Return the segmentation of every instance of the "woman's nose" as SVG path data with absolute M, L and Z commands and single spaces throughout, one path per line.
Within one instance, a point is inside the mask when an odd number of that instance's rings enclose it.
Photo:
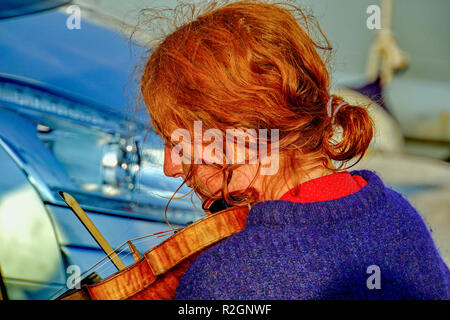
M 182 176 L 183 172 L 182 165 L 181 163 L 174 163 L 174 162 L 171 155 L 172 148 L 165 146 L 164 153 L 164 174 L 167 176 L 174 177 L 178 177 Z

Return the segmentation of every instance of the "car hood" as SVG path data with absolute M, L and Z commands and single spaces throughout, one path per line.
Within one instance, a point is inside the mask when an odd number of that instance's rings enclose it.
M 0 72 L 35 80 L 74 95 L 93 100 L 117 111 L 131 112 L 134 106 L 135 98 L 133 91 L 137 86 L 133 74 L 139 58 L 143 53 L 141 48 L 134 46 L 132 42 L 112 30 L 92 24 L 82 19 L 80 29 L 69 30 L 66 26 L 67 15 L 56 10 L 39 13 L 0 21 Z

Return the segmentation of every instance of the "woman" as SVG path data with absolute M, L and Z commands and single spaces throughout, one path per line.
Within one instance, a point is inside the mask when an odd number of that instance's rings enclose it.
M 151 54 L 143 72 L 141 90 L 155 130 L 166 141 L 164 171 L 167 176 L 182 177 L 205 203 L 221 198 L 230 206 L 251 206 L 245 229 L 209 248 L 194 261 L 179 283 L 176 298 L 181 299 L 447 299 L 449 295 L 449 270 L 441 258 L 420 215 L 402 196 L 384 185 L 376 174 L 366 170 L 349 172 L 347 164 L 359 160 L 365 153 L 372 138 L 372 122 L 365 107 L 347 104 L 342 98 L 329 94 L 330 78 L 325 64 L 318 51 L 328 52 L 332 49 L 317 25 L 308 23 L 309 18 L 298 7 L 257 1 L 243 1 L 220 6 L 215 3 L 206 6 L 197 16 L 162 39 Z M 324 44 L 311 40 L 315 29 L 324 38 Z M 342 138 L 335 139 L 339 131 Z

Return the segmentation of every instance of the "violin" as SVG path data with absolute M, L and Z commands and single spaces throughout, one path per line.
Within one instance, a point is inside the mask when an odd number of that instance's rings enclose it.
M 207 216 L 185 227 L 142 255 L 134 256 L 139 258 L 136 262 L 126 268 L 123 263 L 118 272 L 104 279 L 91 284 L 83 284 L 80 289 L 71 289 L 56 299 L 61 300 L 166 300 L 173 299 L 180 279 L 191 263 L 202 252 L 217 242 L 244 229 L 249 209 L 248 207 L 230 207 L 223 209 L 225 201 L 220 200 L 212 203 L 206 211 Z M 61 192 L 60 194 L 72 210 L 80 217 L 84 212 L 69 194 Z M 96 235 L 95 239 L 109 256 L 115 257 L 115 252 L 100 235 Z M 123 262 L 111 259 L 116 266 Z M 94 231 L 90 228 L 91 235 L 98 231 L 93 227 Z M 90 221 L 86 214 L 85 218 Z

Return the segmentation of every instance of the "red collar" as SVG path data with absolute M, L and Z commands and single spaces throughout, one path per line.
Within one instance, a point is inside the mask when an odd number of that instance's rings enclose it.
M 296 188 L 290 190 L 281 197 L 280 200 L 295 202 L 305 203 L 337 199 L 351 194 L 356 192 L 368 183 L 361 176 L 355 175 L 352 176 L 348 171 L 343 171 L 306 181 Z

